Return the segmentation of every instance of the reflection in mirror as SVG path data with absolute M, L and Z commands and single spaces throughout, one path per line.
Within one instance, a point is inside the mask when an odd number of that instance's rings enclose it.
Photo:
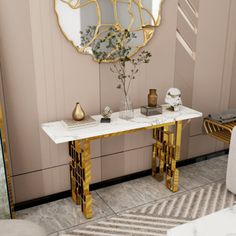
M 96 25 L 94 26 L 100 25 L 100 16 L 95 12 L 99 12 L 99 10 L 98 5 L 93 2 L 89 4 L 73 4 L 73 2 L 60 0 L 56 2 L 56 8 L 61 28 L 67 38 L 77 47 L 81 47 L 81 41 L 80 32 L 84 32 L 87 28 L 87 27 L 91 25 Z M 94 35 L 92 35 L 93 39 Z
M 3 139 L 2 122 L 1 109 L 0 111 L 0 219 L 10 219 L 11 217 L 11 211 L 10 200 L 8 191 L 8 187 L 7 176 L 6 167 L 3 144 Z
M 146 45 L 152 37 L 156 27 L 160 26 L 161 16 L 161 5 L 164 0 L 55 0 L 55 9 L 57 16 L 59 25 L 64 35 L 76 48 L 80 52 L 93 55 L 95 60 L 97 60 L 93 53 L 92 47 L 95 40 L 101 39 L 107 34 L 109 29 L 114 28 L 119 29 L 120 32 L 127 30 L 135 34 L 136 35 L 129 44 L 131 47 L 129 57 L 135 54 L 138 50 Z M 111 58 L 106 61 L 113 61 L 120 58 Z

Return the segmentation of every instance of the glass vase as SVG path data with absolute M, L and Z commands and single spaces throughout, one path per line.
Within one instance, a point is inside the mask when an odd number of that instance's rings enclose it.
M 134 118 L 134 112 L 132 103 L 129 97 L 130 96 L 123 96 L 122 101 L 121 99 L 120 107 L 119 118 L 127 120 Z

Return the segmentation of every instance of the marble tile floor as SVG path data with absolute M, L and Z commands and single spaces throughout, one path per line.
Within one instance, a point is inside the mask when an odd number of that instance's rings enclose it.
M 79 207 L 74 204 L 70 198 L 60 200 L 46 204 L 23 210 L 16 212 L 16 217 L 19 219 L 26 219 L 36 223 L 44 227 L 48 235 L 53 236 L 59 235 L 66 230 L 72 230 L 99 220 L 104 219 L 112 215 L 119 214 L 125 211 L 129 210 L 155 202 L 182 192 L 189 191 L 202 186 L 225 179 L 227 163 L 227 156 L 223 156 L 186 166 L 180 168 L 180 188 L 178 193 L 173 193 L 166 188 L 164 182 L 158 182 L 150 176 L 145 177 L 126 182 L 101 189 L 92 192 L 93 200 L 93 218 L 89 220 L 84 219 Z

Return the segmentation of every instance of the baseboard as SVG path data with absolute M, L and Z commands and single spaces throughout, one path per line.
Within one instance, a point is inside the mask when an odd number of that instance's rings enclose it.
M 17 211 L 32 207 L 43 204 L 62 199 L 71 196 L 71 192 L 72 191 L 69 190 L 62 192 L 42 197 L 22 202 L 14 204 L 14 210 Z M 151 175 L 151 169 L 150 169 L 148 170 L 147 170 L 131 174 L 108 180 L 93 184 L 90 185 L 90 189 L 91 191 L 106 187 L 124 182 L 146 176 Z M 225 150 L 216 152 L 200 156 L 185 160 L 178 161 L 177 163 L 177 167 L 180 167 L 189 165 L 206 160 L 228 154 L 228 149 Z
M 37 198 L 35 199 L 29 200 L 22 202 L 14 204 L 14 211 L 17 211 L 29 208 L 40 205 L 51 202 L 65 198 L 68 198 L 66 197 L 70 196 L 71 192 L 70 190 L 66 190 L 68 191 L 61 192 L 46 196 Z
M 177 167 L 180 167 L 193 164 L 196 163 L 207 160 L 218 157 L 224 155 L 228 155 L 229 151 L 229 149 L 224 149 L 226 150 L 223 150 L 207 154 L 203 155 L 188 159 L 179 161 L 178 163 L 177 161 Z

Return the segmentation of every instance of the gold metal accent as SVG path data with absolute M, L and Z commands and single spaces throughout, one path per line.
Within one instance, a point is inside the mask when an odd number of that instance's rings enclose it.
M 80 121 L 84 119 L 85 117 L 85 113 L 80 104 L 77 102 L 75 107 L 72 113 L 72 118 L 76 121 Z
M 219 140 L 225 142 L 223 143 L 229 144 L 230 142 L 232 131 L 233 129 L 236 125 L 236 121 L 231 122 L 224 124 L 222 124 L 218 122 L 211 120 L 207 118 L 205 118 L 203 122 L 204 128 L 207 134 Z
M 11 177 L 9 165 L 9 161 L 7 149 L 6 138 L 4 130 L 3 120 L 3 116 L 1 106 L 0 108 L 0 128 L 2 139 L 3 148 L 4 156 L 5 168 L 6 169 L 7 185 L 9 199 L 10 209 L 11 218 L 15 218 L 14 205 L 13 194 L 11 181 Z
M 92 197 L 89 190 L 89 186 L 91 181 L 91 169 L 90 146 L 90 141 L 88 140 L 84 140 L 83 142 L 79 141 L 75 141 L 69 142 L 69 155 L 71 156 L 72 160 L 70 164 L 71 189 L 72 195 L 72 199 L 77 205 L 81 205 L 81 210 L 87 219 L 92 218 Z
M 87 0 L 82 2 L 82 4 L 80 0 L 75 1 L 67 0 L 54 0 L 54 6 L 57 18 L 57 22 L 58 22 L 60 29 L 64 36 L 80 53 L 92 55 L 94 60 L 97 61 L 95 57 L 94 57 L 89 49 L 93 41 L 101 36 L 102 33 L 108 29 L 108 25 L 109 27 L 113 26 L 120 29 L 121 31 L 125 28 L 121 25 L 120 21 L 117 8 L 118 4 L 127 4 L 127 10 L 130 17 L 130 20 L 128 24 L 127 29 L 133 32 L 142 32 L 143 38 L 143 42 L 138 45 L 134 45 L 129 56 L 131 57 L 133 56 L 150 41 L 154 34 L 156 28 L 160 26 L 161 20 L 161 15 L 162 5 L 165 0 L 152 0 L 160 5 L 159 6 L 156 20 L 152 12 L 148 9 L 144 7 L 143 0 L 110 0 L 113 5 L 114 17 L 115 24 L 107 24 L 102 21 L 102 16 L 101 7 L 99 1 L 101 0 Z M 97 22 L 96 29 L 94 35 L 89 43 L 83 47 L 76 45 L 74 41 L 66 34 L 63 28 L 60 23 L 60 17 L 57 11 L 56 7 L 57 1 L 67 4 L 71 9 L 77 9 L 82 8 L 90 4 L 95 4 L 96 8 Z M 144 18 L 144 14 L 150 17 L 153 22 L 152 24 L 145 22 Z M 135 15 L 132 9 L 132 6 L 135 6 L 138 10 L 139 18 Z M 119 60 L 119 58 L 113 60 L 105 60 L 101 61 L 106 63 L 113 62 Z M 139 21 L 140 25 L 134 27 L 136 18 Z M 104 28 L 107 27 L 107 29 Z
M 158 181 L 162 181 L 164 178 L 164 173 L 166 169 L 166 185 L 171 191 L 176 192 L 178 191 L 179 177 L 179 171 L 176 167 L 176 163 L 180 158 L 180 150 L 182 131 L 182 122 L 180 121 L 174 122 L 176 123 L 167 124 L 162 127 L 153 129 L 153 138 L 157 141 L 153 144 L 152 167 L 152 176 L 158 180 Z M 159 161 L 159 173 L 156 172 L 156 168 L 157 158 Z M 175 133 L 169 130 L 172 125 L 176 127 Z

